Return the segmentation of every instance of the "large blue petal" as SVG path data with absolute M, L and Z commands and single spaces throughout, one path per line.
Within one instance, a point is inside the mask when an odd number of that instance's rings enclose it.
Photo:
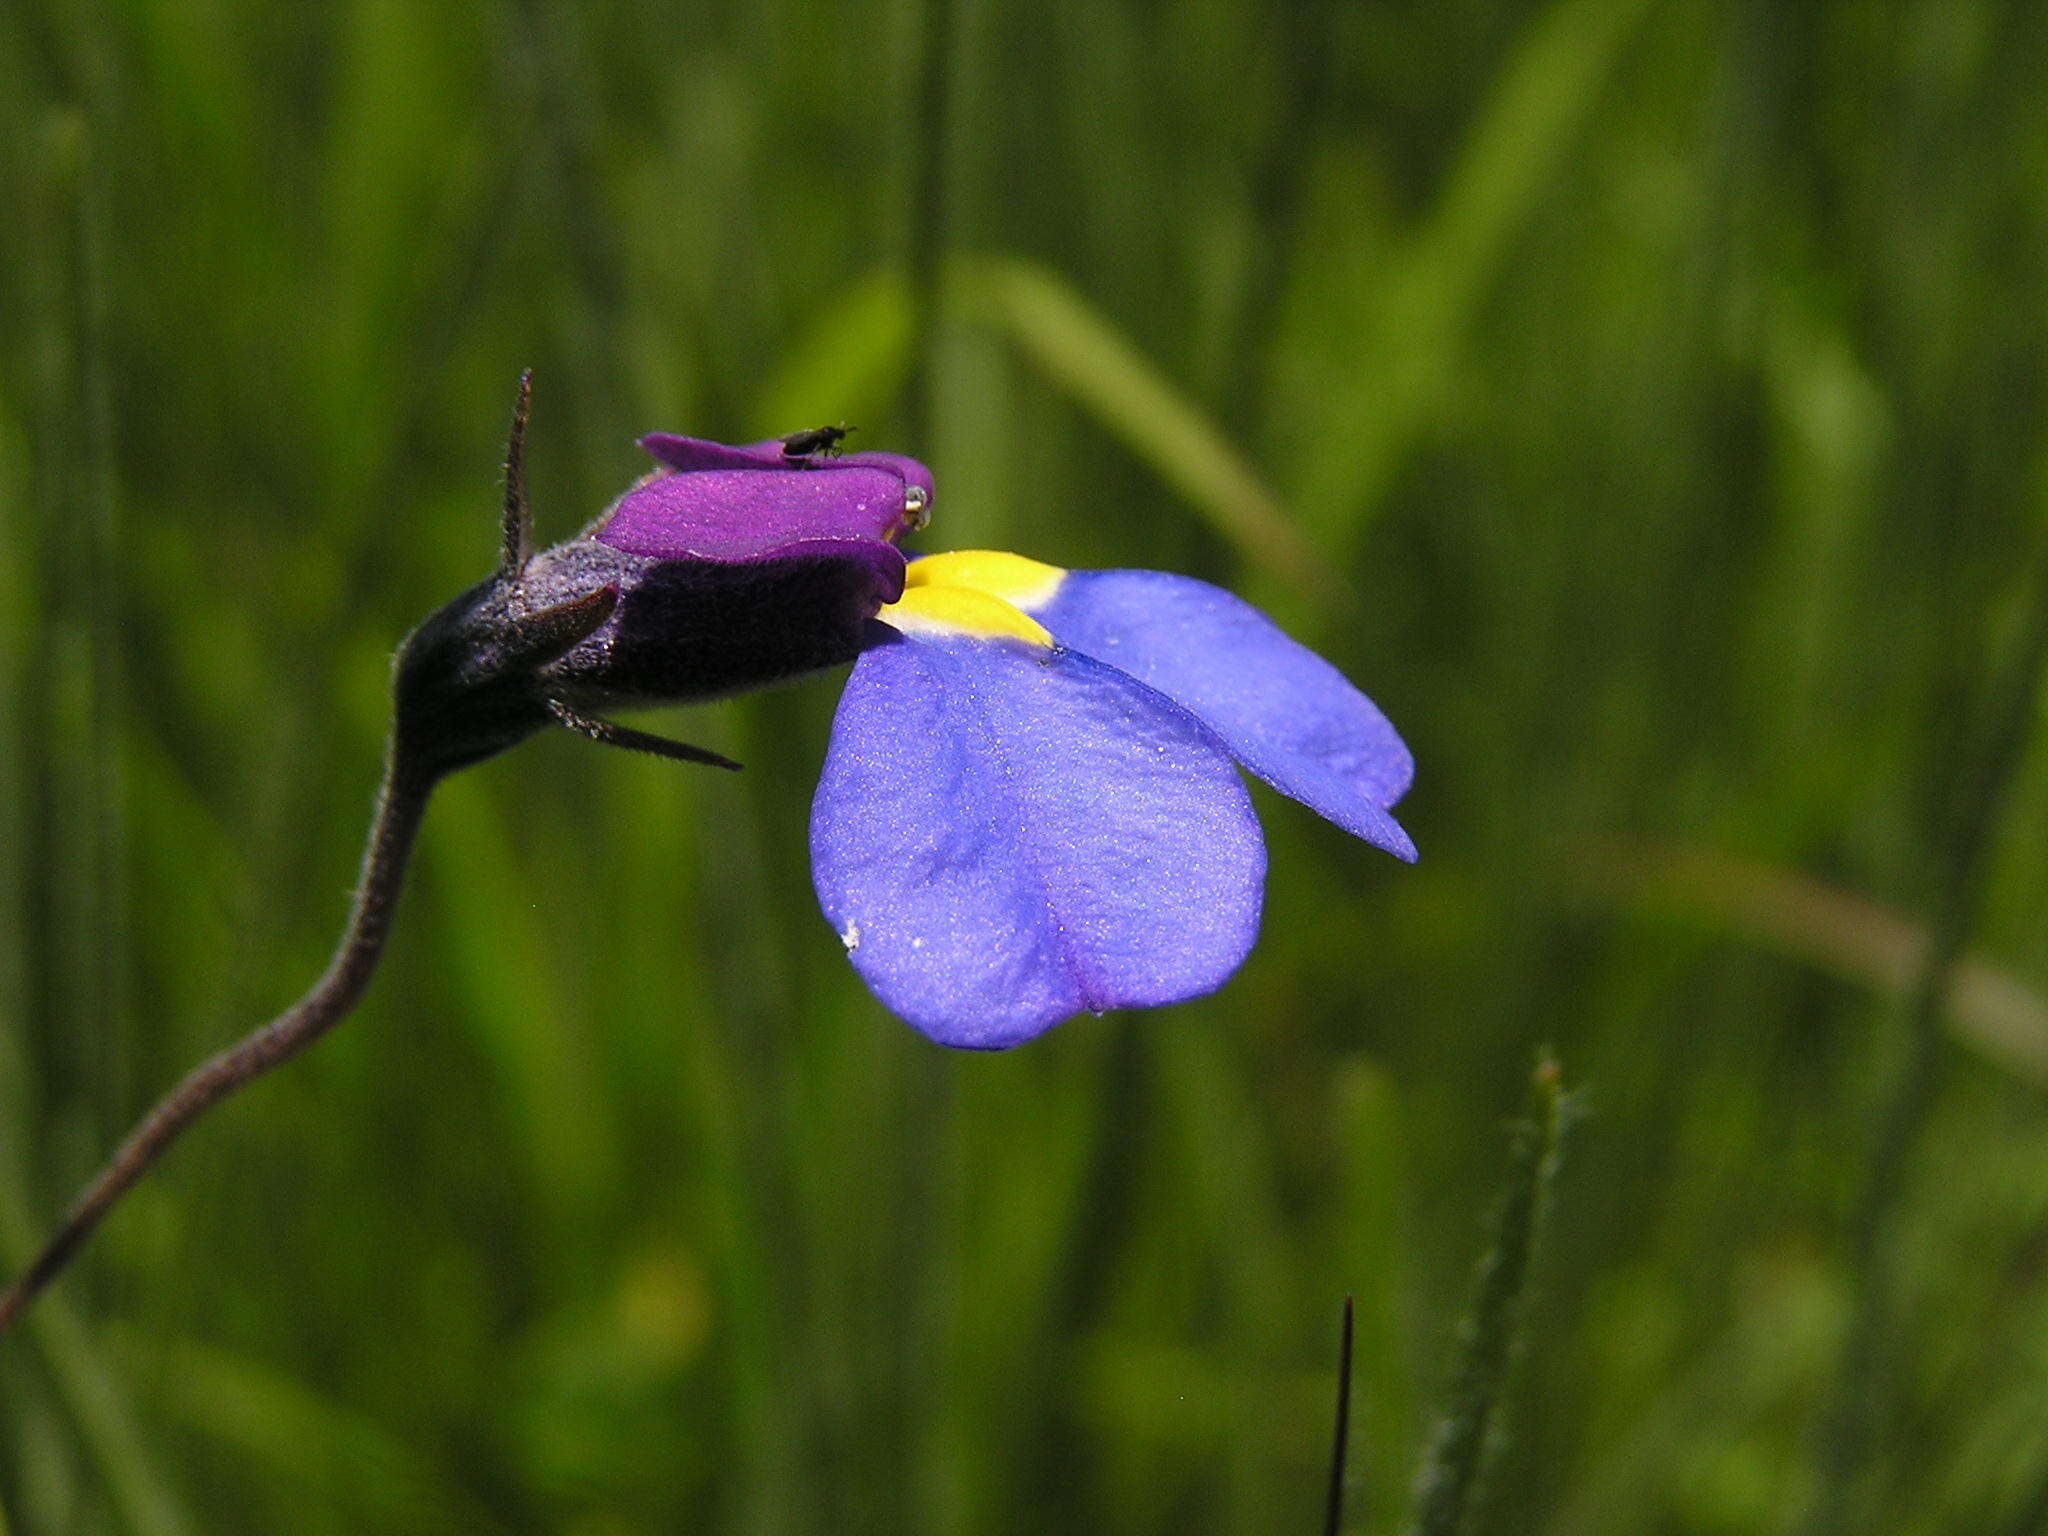
M 1258 825 L 1233 763 L 1204 727 L 1158 693 L 1087 657 L 1007 639 L 906 637 L 892 633 L 858 660 L 838 710 L 811 820 L 814 875 L 822 906 L 859 972 L 884 1004 L 935 1040 L 954 1047 L 999 1048 L 1017 1044 L 1078 1011 L 1173 1003 L 1213 991 L 1238 967 L 1256 937 L 1266 859 Z
M 1292 639 L 1249 604 L 1207 583 L 1172 574 L 1135 570 L 1069 571 L 1048 600 L 1030 610 L 1059 642 L 1116 667 L 1173 699 L 1209 726 L 1251 772 L 1353 834 L 1408 861 L 1415 859 L 1413 842 L 1387 811 L 1413 780 L 1413 758 L 1383 713 L 1330 664 Z

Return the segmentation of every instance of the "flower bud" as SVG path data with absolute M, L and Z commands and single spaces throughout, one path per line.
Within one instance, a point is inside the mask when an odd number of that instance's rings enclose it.
M 529 556 L 517 423 L 508 469 L 507 552 L 498 574 L 433 614 L 403 645 L 397 667 L 399 746 L 436 777 L 494 754 L 553 722 L 600 735 L 586 711 L 721 698 L 855 659 L 878 610 L 902 596 L 906 560 L 894 542 L 904 530 L 922 526 L 931 495 L 930 474 L 917 461 L 893 454 L 797 454 L 780 441 L 741 448 L 659 434 L 642 440 L 660 467 L 628 491 L 578 537 Z

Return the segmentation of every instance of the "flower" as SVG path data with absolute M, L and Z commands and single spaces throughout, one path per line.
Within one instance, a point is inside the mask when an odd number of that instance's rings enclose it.
M 1169 1004 L 1212 992 L 1237 969 L 1257 936 L 1265 852 L 1240 767 L 1368 842 L 1408 861 L 1416 850 L 1390 811 L 1413 777 L 1410 754 L 1382 713 L 1332 667 L 1229 592 L 1185 577 L 1139 570 L 1070 571 L 1007 553 L 972 551 L 907 557 L 897 540 L 924 525 L 933 494 L 929 471 L 903 455 L 835 452 L 836 428 L 740 448 L 657 433 L 641 440 L 658 465 L 576 538 L 528 556 L 522 515 L 509 514 L 501 572 L 428 622 L 400 656 L 400 736 L 447 737 L 432 755 L 458 767 L 553 722 L 608 743 L 732 767 L 722 757 L 603 720 L 603 709 L 717 697 L 851 661 L 814 804 L 810 836 L 817 896 L 853 965 L 882 1003 L 938 1043 L 985 1050 L 1012 1046 L 1079 1012 Z M 408 711 L 408 670 L 429 679 Z
M 1239 765 L 1368 842 L 1412 862 L 1415 847 L 1388 811 L 1412 779 L 1412 758 L 1383 714 L 1331 666 L 1230 593 L 1189 578 L 1142 570 L 1068 571 L 1010 554 L 977 551 L 929 556 L 909 564 L 903 597 L 883 608 L 841 700 L 812 814 L 812 865 L 822 906 L 867 984 L 890 1009 L 944 1045 L 992 1049 L 1019 1044 L 1074 1013 L 1179 1002 L 1213 991 L 1239 967 L 1257 934 L 1265 865 L 1262 836 L 1237 770 Z
M 524 382 L 508 454 L 504 545 L 497 572 L 432 614 L 402 645 L 396 665 L 393 764 L 428 782 L 501 751 L 549 725 L 567 726 L 600 742 L 731 768 L 726 758 L 600 719 L 597 710 L 721 697 L 855 659 L 874 613 L 903 593 L 905 558 L 893 540 L 924 523 L 931 492 L 930 474 L 913 460 L 892 454 L 790 455 L 779 442 L 739 448 L 657 434 L 642 440 L 660 465 L 575 538 L 534 554 L 522 470 L 526 396 Z
M 661 466 L 615 502 L 581 537 L 534 556 L 523 583 L 532 600 L 547 606 L 573 591 L 609 584 L 620 594 L 615 615 L 550 666 L 543 682 L 563 702 L 596 707 L 723 697 L 855 658 L 865 641 L 867 621 L 903 592 L 906 559 L 894 541 L 901 533 L 923 526 L 931 494 L 930 473 L 913 459 L 881 453 L 791 457 L 779 441 L 740 448 L 656 433 L 640 441 Z
M 1257 933 L 1266 855 L 1237 766 L 1404 860 L 1415 850 L 1388 812 L 1413 775 L 1409 754 L 1381 713 L 1330 667 L 1227 592 L 1184 578 L 1143 571 L 1070 572 L 1005 553 L 969 552 L 908 559 L 896 540 L 924 526 L 933 491 L 928 470 L 902 455 L 837 452 L 843 426 L 741 448 L 659 434 L 641 440 L 659 465 L 576 538 L 535 554 L 522 465 L 532 375 L 522 375 L 508 447 L 500 561 L 491 575 L 428 616 L 403 642 L 394 661 L 392 738 L 350 917 L 328 967 L 299 1002 L 190 1072 L 137 1126 L 0 1300 L 0 1333 L 65 1266 L 113 1206 L 199 1116 L 329 1032 L 358 1002 L 383 953 L 416 834 L 435 784 L 553 724 L 613 745 L 732 768 L 723 757 L 602 719 L 597 709 L 721 696 L 840 662 L 853 662 L 813 809 L 811 836 L 817 894 L 858 971 L 884 1003 L 937 1042 L 986 1050 L 1018 1044 L 1075 1012 L 1181 1001 L 1214 990 L 1239 966 Z

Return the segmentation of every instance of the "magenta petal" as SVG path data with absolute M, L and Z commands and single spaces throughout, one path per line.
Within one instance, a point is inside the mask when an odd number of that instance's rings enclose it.
M 735 562 L 763 559 L 815 544 L 885 544 L 902 525 L 905 510 L 903 481 L 896 475 L 872 467 L 763 474 L 757 469 L 728 468 L 660 476 L 626 493 L 596 533 L 598 541 L 627 552 L 659 558 Z

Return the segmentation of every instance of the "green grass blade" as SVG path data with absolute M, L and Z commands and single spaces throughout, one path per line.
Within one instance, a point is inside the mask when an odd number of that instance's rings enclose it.
M 915 318 L 909 292 L 898 274 L 878 271 L 854 284 L 822 309 L 792 344 L 749 417 L 748 438 L 764 439 L 827 422 L 846 421 L 863 426 L 880 418 L 901 392 L 910 375 Z M 880 440 L 856 439 L 845 445 L 853 450 L 883 446 Z
M 1325 349 L 1335 367 L 1289 408 L 1302 416 L 1288 428 L 1309 454 L 1295 504 L 1313 535 L 1343 557 L 1356 552 L 1404 457 L 1436 418 L 1454 379 L 1464 343 L 1491 284 L 1599 101 L 1601 84 L 1650 0 L 1560 0 L 1529 32 L 1468 132 L 1454 168 L 1424 220 L 1394 257 L 1383 284 L 1361 298 L 1356 346 Z
M 1830 1536 L 1864 1527 L 1862 1508 L 1871 1493 L 1883 1431 L 1898 1399 L 1897 1382 L 1888 1374 L 1901 1291 L 1899 1209 L 1912 1169 L 1913 1154 L 1931 1117 L 1942 1075 L 1942 1021 L 1950 988 L 1983 904 L 2012 785 L 2039 716 L 2042 679 L 2048 671 L 2048 544 L 2042 545 L 2020 592 L 2025 624 L 2010 640 L 1945 845 L 1935 855 L 1941 875 L 1928 940 L 1910 993 L 1902 1038 L 1897 1044 L 1849 1231 L 1850 1260 L 1857 1294 L 1819 1444 L 1817 1493 L 1799 1528 L 1810 1536 Z
M 1220 428 L 1137 349 L 1135 345 L 1059 276 L 1040 265 L 1014 257 L 959 258 L 953 272 L 953 294 L 964 308 L 995 323 L 1033 363 L 1165 480 L 1254 566 L 1291 580 L 1331 585 L 1325 567 L 1269 487 Z
M 186 1517 L 151 1456 L 130 1405 L 130 1394 L 102 1361 L 76 1315 L 61 1295 L 46 1295 L 28 1315 L 20 1332 L 37 1343 L 56 1392 L 105 1480 L 106 1491 L 127 1527 L 138 1536 L 188 1536 L 198 1528 Z M 0 1171 L 0 1268 L 11 1274 L 27 1262 L 39 1245 L 39 1229 L 19 1191 L 12 1161 Z
M 1461 1349 L 1446 1412 L 1438 1424 L 1418 1476 L 1413 1536 L 1457 1536 L 1468 1527 L 1498 1431 L 1501 1400 L 1517 1346 L 1533 1252 L 1545 1216 L 1571 1108 L 1556 1061 L 1545 1056 L 1532 1076 L 1530 1116 L 1514 1128 L 1506 1186 L 1493 1229 L 1493 1240 L 1480 1264 L 1473 1303 L 1461 1327 Z

